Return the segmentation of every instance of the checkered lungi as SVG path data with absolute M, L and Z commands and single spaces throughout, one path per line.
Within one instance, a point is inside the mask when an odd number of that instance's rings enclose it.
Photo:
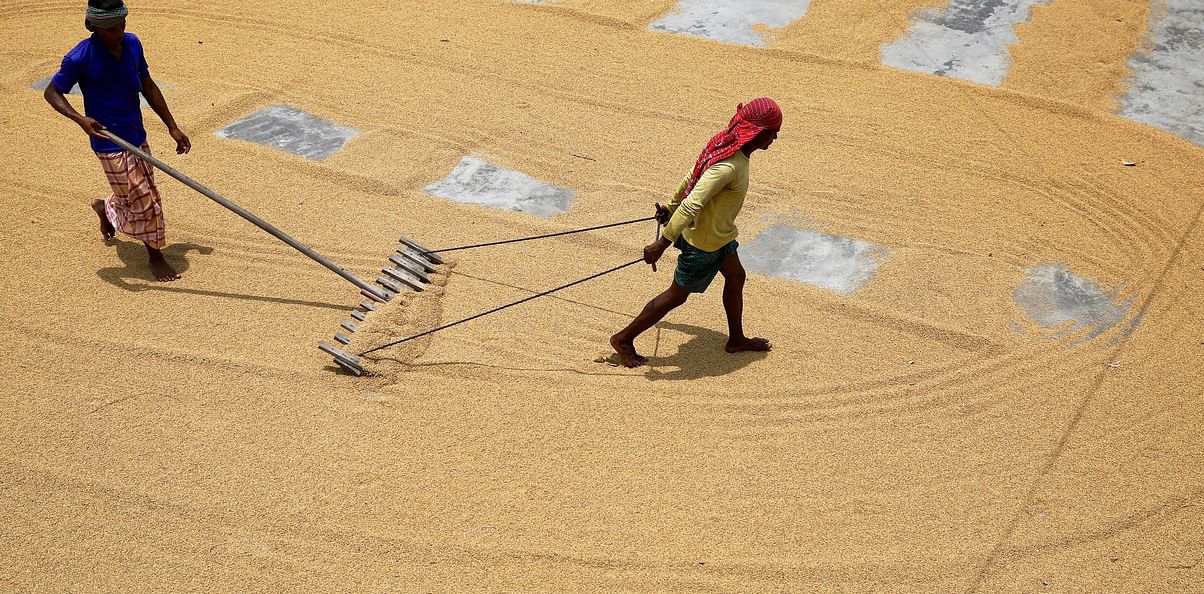
M 161 249 L 165 246 L 165 225 L 160 196 L 154 181 L 153 167 L 129 151 L 97 153 L 113 192 L 105 201 L 105 212 L 116 229 L 126 235 L 144 242 L 152 248 Z M 149 145 L 143 144 L 140 149 L 150 154 Z

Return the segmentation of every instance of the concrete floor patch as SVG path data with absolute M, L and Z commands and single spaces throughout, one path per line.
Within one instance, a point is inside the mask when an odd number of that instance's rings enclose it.
M 1051 0 L 951 0 L 946 8 L 924 8 L 913 14 L 911 28 L 899 39 L 882 47 L 882 64 L 890 66 L 997 86 L 1001 84 L 1010 69 L 1011 61 L 1008 47 L 1020 40 L 1014 32 L 1014 26 L 1028 20 L 1032 5 L 1049 5 Z
M 870 281 L 880 264 L 889 254 L 889 249 L 884 246 L 858 240 L 777 224 L 767 229 L 740 250 L 741 258 L 750 271 L 782 277 L 833 290 L 845 294 L 852 293 Z
M 282 105 L 276 105 L 264 108 L 231 124 L 216 133 L 218 137 L 238 139 L 276 148 L 313 160 L 323 160 L 338 152 L 352 138 L 359 134 L 358 130 L 338 125 L 313 115 Z
M 1045 328 L 1061 328 L 1054 336 L 1058 338 L 1082 331 L 1088 332 L 1082 340 L 1089 340 L 1098 337 L 1126 319 L 1134 303 L 1134 297 L 1120 302 L 1117 291 L 1108 292 L 1095 284 L 1074 274 L 1061 264 L 1043 264 L 1027 270 L 1029 277 L 1014 290 L 1014 300 L 1023 312 L 1033 321 Z M 1138 316 L 1126 331 L 1131 332 L 1139 321 Z
M 1132 74 L 1127 92 L 1121 97 L 1119 113 L 1124 117 L 1162 129 L 1204 146 L 1204 5 L 1198 0 L 1164 0 L 1166 11 L 1152 11 L 1145 45 L 1153 49 L 1139 51 L 1130 58 L 1129 63 Z
M 673 10 L 649 25 L 651 29 L 700 37 L 732 43 L 764 47 L 773 38 L 762 29 L 775 29 L 783 27 L 804 16 L 809 7 L 810 0 L 680 0 Z
M 501 168 L 476 157 L 465 155 L 446 178 L 423 189 L 428 194 L 468 204 L 480 204 L 500 209 L 524 212 L 548 218 L 567 210 L 575 198 L 575 191 L 545 183 L 522 173 Z

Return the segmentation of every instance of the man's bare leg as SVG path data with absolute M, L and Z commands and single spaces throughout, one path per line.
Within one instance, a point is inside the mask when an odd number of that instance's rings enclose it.
M 639 315 L 625 328 L 611 337 L 610 344 L 615 350 L 624 366 L 631 368 L 638 367 L 647 363 L 648 359 L 635 352 L 634 341 L 639 335 L 653 326 L 664 318 L 669 312 L 685 303 L 689 295 L 688 291 L 674 283 L 666 290 L 648 302 Z
M 102 233 L 102 237 L 106 241 L 112 240 L 115 236 L 116 231 L 114 226 L 107 216 L 105 209 L 105 200 L 96 199 L 91 201 L 91 207 L 100 219 L 100 229 Z
M 729 331 L 729 339 L 725 347 L 726 352 L 731 353 L 749 351 L 762 352 L 771 350 L 773 345 L 765 338 L 750 338 L 745 336 L 742 325 L 743 301 L 743 291 L 746 278 L 746 273 L 740 261 L 737 253 L 733 252 L 726 257 L 721 267 L 720 272 L 724 278 L 723 302 L 728 321 Z
M 159 249 L 154 248 L 147 244 L 146 246 L 148 253 L 150 267 L 153 275 L 157 281 L 166 282 L 177 280 L 181 277 L 167 262 Z

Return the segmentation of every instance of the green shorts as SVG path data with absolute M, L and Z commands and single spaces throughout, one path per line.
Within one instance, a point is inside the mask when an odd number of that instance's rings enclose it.
M 727 256 L 736 252 L 739 246 L 738 242 L 734 240 L 713 252 L 708 252 L 698 249 L 687 242 L 683 237 L 679 237 L 673 246 L 682 251 L 678 258 L 676 270 L 674 276 L 674 283 L 692 293 L 704 293 L 715 277 Z

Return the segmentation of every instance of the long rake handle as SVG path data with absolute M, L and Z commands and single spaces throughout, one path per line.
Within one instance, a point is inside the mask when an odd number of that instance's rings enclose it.
M 160 160 L 150 155 L 123 139 L 106 130 L 100 133 L 126 150 L 131 152 L 177 180 L 235 213 L 315 261 L 334 272 L 357 287 L 386 301 L 389 295 L 380 288 L 357 277 L 272 225 Z

